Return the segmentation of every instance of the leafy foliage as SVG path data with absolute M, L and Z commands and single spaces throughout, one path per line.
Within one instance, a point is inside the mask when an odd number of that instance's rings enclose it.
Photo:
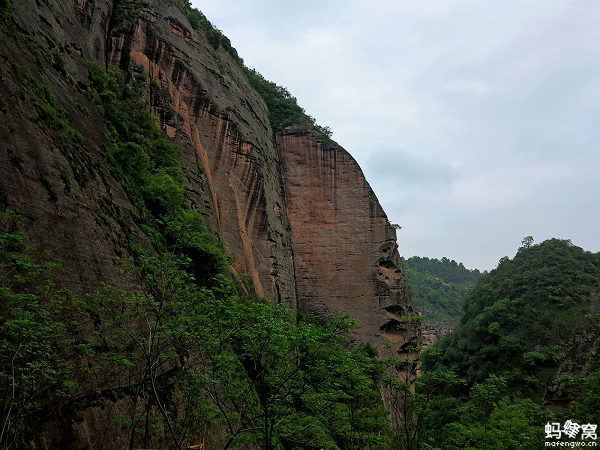
M 51 281 L 52 272 L 58 267 L 54 264 L 40 261 L 33 250 L 24 245 L 24 236 L 16 227 L 17 217 L 7 209 L 0 213 L 0 411 L 0 446 L 7 448 L 12 446 L 21 447 L 40 422 L 40 416 L 47 404 L 68 396 L 76 384 L 72 377 L 72 367 L 68 360 L 69 341 L 65 325 L 58 314 L 61 298 L 60 294 Z
M 294 125 L 310 125 L 315 128 L 318 137 L 327 142 L 331 142 L 332 131 L 327 127 L 323 127 L 318 125 L 313 117 L 307 114 L 305 110 L 297 104 L 297 99 L 285 88 L 265 79 L 262 75 L 255 70 L 244 67 L 244 70 L 252 87 L 256 90 L 266 103 L 269 111 L 269 119 L 272 129 L 276 132 L 280 131 L 287 127 Z
M 123 22 L 132 22 L 138 14 L 138 13 L 142 11 L 142 4 L 137 0 L 120 0 L 114 3 L 114 8 L 112 14 L 111 21 L 113 25 L 120 24 Z
M 188 6 L 188 11 L 187 16 L 191 26 L 196 30 L 204 32 L 208 41 L 215 50 L 222 48 L 231 55 L 234 60 L 241 66 L 243 66 L 243 60 L 238 54 L 236 49 L 232 45 L 230 40 L 218 29 L 210 22 L 202 12 L 195 8 Z
M 361 349 L 347 350 L 343 341 L 343 336 L 355 326 L 354 322 L 342 319 L 323 326 L 305 322 L 293 323 L 289 310 L 281 306 L 268 303 L 242 302 L 233 305 L 229 302 L 213 309 L 212 321 L 220 324 L 221 334 L 213 333 L 208 349 L 215 348 L 211 353 L 210 396 L 225 414 L 230 439 L 267 448 L 274 448 L 276 444 L 295 447 L 344 448 L 361 448 L 368 443 L 382 442 L 386 424 L 385 413 L 380 405 L 377 383 L 380 372 L 378 363 Z M 223 351 L 227 338 L 237 358 Z M 260 428 L 260 433 L 251 432 Z M 250 385 L 247 377 L 254 381 Z
M 58 291 L 52 283 L 50 273 L 54 265 L 37 262 L 15 223 L 0 235 L 0 295 L 3 301 L 0 313 L 0 387 L 4 400 L 1 411 L 3 442 L 21 443 L 36 422 L 56 408 L 74 412 L 61 420 L 76 420 L 76 409 L 88 407 L 91 397 L 104 401 L 117 398 L 129 405 L 115 422 L 132 447 L 182 447 L 206 438 L 214 447 L 309 448 L 361 448 L 384 445 L 388 425 L 378 389 L 383 367 L 366 348 L 346 348 L 347 336 L 358 324 L 344 317 L 323 325 L 295 319 L 289 308 L 242 293 L 228 275 L 227 257 L 217 237 L 208 230 L 197 212 L 185 208 L 178 154 L 140 101 L 141 88 L 124 82 L 118 73 L 91 67 L 90 72 L 94 97 L 107 125 L 107 157 L 128 192 L 141 211 L 141 224 L 153 244 L 153 249 L 136 249 L 130 269 L 140 288 L 128 293 L 107 284 L 84 296 Z M 91 393 L 90 379 L 121 380 L 118 387 Z
M 414 256 L 406 260 L 406 266 L 415 270 L 432 275 L 448 283 L 458 286 L 468 287 L 476 284 L 479 280 L 482 274 L 478 269 L 467 269 L 462 263 L 458 263 L 443 256 L 440 260 L 433 258 Z
M 221 427 L 227 431 L 222 442 L 214 435 L 211 442 L 215 446 L 237 447 L 255 444 L 267 449 L 285 446 L 317 448 L 361 448 L 385 443 L 387 425 L 386 413 L 381 404 L 378 388 L 382 367 L 365 348 L 348 349 L 345 343 L 347 335 L 357 324 L 346 317 L 321 326 L 305 321 L 295 322 L 290 309 L 239 294 L 230 280 L 219 274 L 217 285 L 210 289 L 199 286 L 190 274 L 191 259 L 168 252 L 160 256 L 148 254 L 141 256 L 134 270 L 142 282 L 141 292 L 124 292 L 107 285 L 84 297 L 44 305 L 34 294 L 17 292 L 22 284 L 31 285 L 31 277 L 38 279 L 46 268 L 25 257 L 20 234 L 4 233 L 1 242 L 7 264 L 3 260 L 2 273 L 11 273 L 11 289 L 1 287 L 2 300 L 9 300 L 10 309 L 2 312 L 0 330 L 0 388 L 5 395 L 2 418 L 6 429 L 5 442 L 31 430 L 37 414 L 64 404 L 67 394 L 74 405 L 85 398 L 86 385 L 79 388 L 75 378 L 86 379 L 100 375 L 125 382 L 116 392 L 103 394 L 128 398 L 131 405 L 123 419 L 123 430 L 132 446 L 181 446 Z M 13 270 L 18 265 L 24 272 Z
M 473 270 L 466 269 L 462 263 L 458 263 L 445 257 L 440 260 L 413 256 L 405 261 L 406 271 L 413 301 L 416 306 L 422 309 L 425 323 L 431 323 L 453 326 L 457 324 L 462 314 L 462 307 L 465 297 L 471 288 L 475 285 L 481 274 L 477 269 Z
M 421 377 L 416 381 L 414 391 L 399 381 L 391 389 L 404 399 L 399 410 L 406 418 L 396 433 L 396 445 L 401 448 L 537 448 L 543 445 L 543 425 L 549 421 L 562 422 L 569 418 L 584 423 L 598 422 L 600 353 L 597 348 L 600 336 L 597 313 L 590 312 L 590 301 L 598 290 L 600 278 L 600 255 L 587 252 L 565 240 L 551 239 L 535 246 L 531 237 L 526 237 L 513 260 L 503 257 L 495 270 L 483 275 L 467 297 L 464 315 L 456 331 L 424 351 L 421 356 Z M 417 261 L 458 282 L 469 283 L 469 274 L 462 278 L 454 266 L 448 271 L 437 262 Z M 555 399 L 567 404 L 574 399 L 570 410 L 553 411 L 542 408 L 542 400 L 551 403 Z
M 450 421 L 445 425 L 437 443 L 445 443 L 446 448 L 456 449 L 469 448 L 539 448 L 543 446 L 543 425 L 548 419 L 548 415 L 540 405 L 528 399 L 524 399 L 513 395 L 503 395 L 502 391 L 505 381 L 501 378 L 496 378 L 492 376 L 483 382 L 473 385 L 471 399 L 454 410 L 448 412 L 460 419 Z
M 152 215 L 159 217 L 182 207 L 183 199 L 182 179 L 178 151 L 164 135 L 155 118 L 147 109 L 143 99 L 143 84 L 126 83 L 121 72 L 102 69 L 92 64 L 89 70 L 95 101 L 107 124 L 109 141 L 108 156 L 127 190 L 140 207 L 146 207 Z
M 465 304 L 465 314 L 455 334 L 443 342 L 444 353 L 443 362 L 467 377 L 470 382 L 483 380 L 492 373 L 501 374 L 515 388 L 537 391 L 553 376 L 558 365 L 558 347 L 569 335 L 572 329 L 589 311 L 591 292 L 598 287 L 600 268 L 600 259 L 598 255 L 587 252 L 565 240 L 551 239 L 540 244 L 521 247 L 513 260 L 502 259 L 496 269 L 484 276 L 470 294 Z

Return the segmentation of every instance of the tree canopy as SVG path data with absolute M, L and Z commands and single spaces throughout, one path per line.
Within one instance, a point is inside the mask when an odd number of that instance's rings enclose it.
M 471 288 L 475 285 L 481 274 L 477 269 L 473 270 L 466 269 L 462 263 L 458 263 L 445 257 L 440 260 L 424 257 L 413 256 L 405 261 L 406 272 L 411 292 L 411 297 L 414 304 L 422 310 L 424 323 L 434 325 L 455 326 L 461 318 L 464 299 Z

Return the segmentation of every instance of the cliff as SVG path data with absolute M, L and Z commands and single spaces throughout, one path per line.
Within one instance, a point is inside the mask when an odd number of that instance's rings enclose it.
M 106 282 L 128 290 L 136 288 L 138 282 L 122 267 L 136 245 L 152 248 L 141 221 L 141 212 L 120 181 L 107 156 L 107 132 L 91 88 L 88 69 L 91 64 L 120 69 L 128 80 L 144 81 L 146 104 L 180 154 L 187 208 L 198 212 L 219 236 L 230 258 L 230 272 L 236 277 L 250 276 L 246 289 L 298 310 L 325 318 L 344 312 L 359 319 L 361 325 L 354 340 L 369 343 L 383 355 L 384 338 L 394 342 L 393 352 L 410 353 L 418 330 L 405 319 L 413 314 L 393 228 L 354 159 L 338 145 L 320 143 L 310 128 L 290 127 L 275 136 L 268 119 L 267 105 L 250 85 L 238 61 L 225 51 L 210 44 L 203 32 L 193 29 L 177 1 L 75 0 L 28 0 L 4 4 L 0 28 L 3 44 L 0 49 L 0 205 L 22 215 L 29 242 L 50 253 L 61 266 L 57 282 L 75 292 L 86 293 Z M 60 431 L 62 442 L 86 446 L 94 442 L 94 434 L 108 431 L 105 418 L 114 410 L 93 407 L 81 412 L 82 424 Z M 90 382 L 89 391 L 118 385 L 119 381 L 104 376 Z M 118 439 L 105 445 L 121 445 Z
M 120 278 L 117 260 L 126 254 L 126 246 L 122 241 L 133 234 L 143 241 L 143 236 L 135 225 L 135 209 L 110 172 L 103 153 L 104 133 L 102 122 L 90 97 L 87 65 L 91 61 L 119 66 L 132 75 L 140 75 L 151 80 L 146 97 L 150 108 L 158 116 L 165 131 L 180 148 L 185 178 L 187 203 L 202 213 L 219 233 L 229 253 L 234 256 L 233 270 L 251 275 L 257 293 L 294 306 L 295 297 L 290 246 L 277 166 L 278 161 L 263 101 L 254 94 L 237 64 L 223 51 L 216 51 L 182 24 L 188 21 L 178 7 L 157 1 L 131 12 L 120 24 L 116 20 L 125 8 L 121 3 L 118 10 L 111 2 L 74 1 L 60 4 L 15 3 L 14 24 L 5 25 L 6 44 L 3 48 L 3 99 L 5 124 L 2 128 L 2 191 L 9 207 L 28 218 L 30 235 L 34 241 L 45 243 L 65 266 L 66 281 L 75 287 L 88 288 L 101 282 Z M 23 89 L 8 66 L 8 61 L 13 61 L 27 68 L 51 87 L 61 107 L 67 111 L 75 126 L 86 138 L 82 145 L 58 142 L 51 131 L 35 120 L 34 97 L 23 99 Z M 55 60 L 60 59 L 60 71 L 54 68 Z
M 137 71 L 148 77 L 151 89 L 147 96 L 150 107 L 159 118 L 167 134 L 176 141 L 182 153 L 190 205 L 203 205 L 204 213 L 221 237 L 229 253 L 234 256 L 233 269 L 238 273 L 251 275 L 258 296 L 268 296 L 295 308 L 295 296 L 290 245 L 278 171 L 278 160 L 264 104 L 253 92 L 238 64 L 222 51 L 215 51 L 204 38 L 185 24 L 187 20 L 181 9 L 156 0 L 137 13 L 141 17 L 131 25 L 115 27 L 110 33 L 107 60 L 110 65 L 117 65 L 124 70 Z
M 312 131 L 304 127 L 290 127 L 278 136 L 278 146 L 282 162 L 282 170 L 293 245 L 299 309 L 317 316 L 328 316 L 345 313 L 360 320 L 361 327 L 357 335 L 358 340 L 368 342 L 381 353 L 384 340 L 392 342 L 402 352 L 418 343 L 414 327 L 406 325 L 405 318 L 417 315 L 411 304 L 396 240 L 396 234 L 357 163 L 348 152 L 336 144 L 319 142 Z

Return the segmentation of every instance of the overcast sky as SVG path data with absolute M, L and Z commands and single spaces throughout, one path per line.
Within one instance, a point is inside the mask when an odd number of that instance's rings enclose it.
M 532 234 L 537 242 L 552 237 L 568 238 L 588 250 L 600 251 L 600 1 L 596 0 L 368 0 L 193 0 L 193 4 L 229 37 L 248 66 L 253 67 L 269 79 L 287 87 L 318 123 L 332 127 L 334 138 L 357 159 L 392 222 L 402 225 L 397 239 L 402 256 L 448 257 L 480 269 L 492 269 L 503 255 L 513 256 L 523 236 Z

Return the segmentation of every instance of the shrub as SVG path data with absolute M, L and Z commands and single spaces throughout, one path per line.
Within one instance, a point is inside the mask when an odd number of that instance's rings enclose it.
M 143 192 L 144 198 L 146 205 L 153 216 L 160 217 L 177 210 L 182 207 L 184 196 L 184 191 L 183 186 L 170 175 L 164 172 L 149 174 L 144 181 Z
M 0 444 L 1 448 L 22 447 L 40 422 L 40 418 L 60 399 L 68 396 L 76 386 L 73 376 L 73 367 L 65 358 L 70 345 L 65 326 L 59 314 L 61 298 L 51 279 L 53 271 L 59 267 L 54 263 L 40 261 L 38 252 L 24 244 L 24 234 L 17 230 L 15 222 L 18 218 L 8 210 L 0 211 L 0 399 Z
M 170 247 L 180 252 L 190 259 L 190 271 L 200 285 L 211 285 L 217 276 L 227 271 L 227 259 L 220 242 L 204 223 L 202 217 L 195 211 L 184 211 L 180 214 L 174 215 L 165 220 L 165 235 Z

